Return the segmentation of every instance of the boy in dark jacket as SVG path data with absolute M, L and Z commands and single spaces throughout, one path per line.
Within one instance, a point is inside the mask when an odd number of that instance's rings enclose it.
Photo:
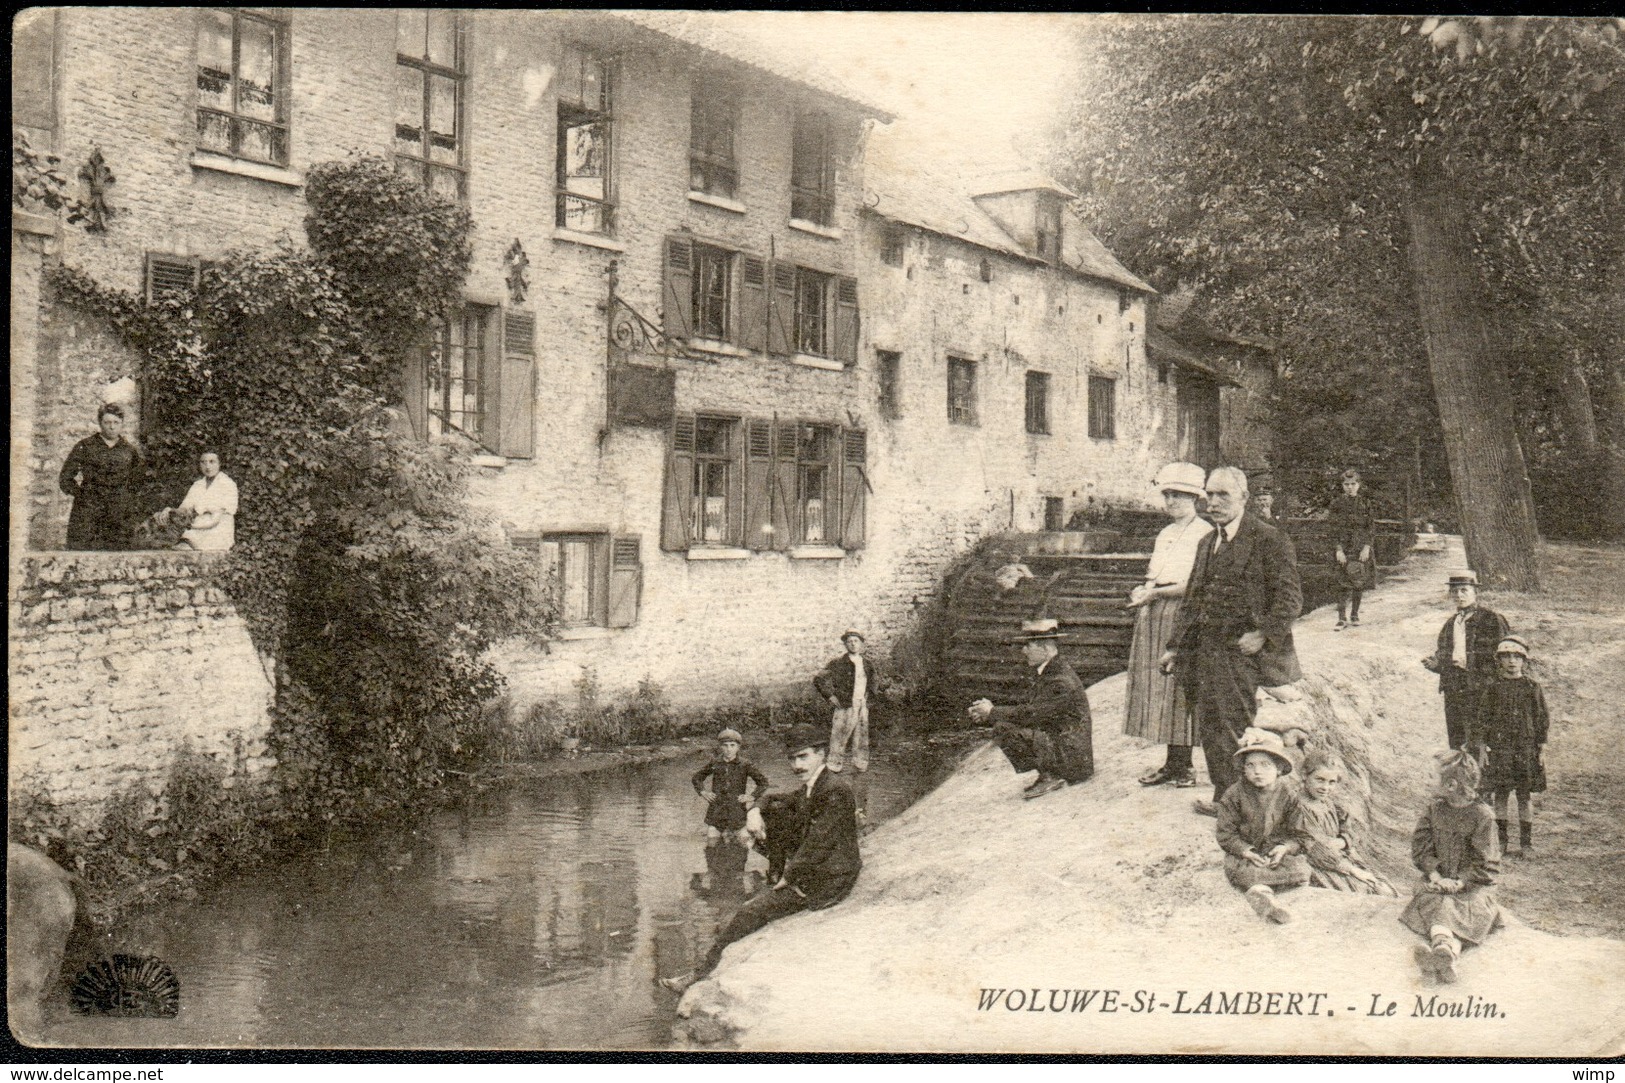
M 1496 673 L 1496 647 L 1508 633 L 1507 623 L 1499 614 L 1477 603 L 1478 578 L 1474 572 L 1468 571 L 1449 576 L 1449 594 L 1458 611 L 1440 630 L 1434 654 L 1423 659 L 1422 665 L 1440 675 L 1440 690 L 1444 697 L 1444 706 L 1449 748 L 1463 749 L 1472 730 L 1483 691 Z
M 705 816 L 709 844 L 719 842 L 725 832 L 733 835 L 741 845 L 749 848 L 750 840 L 746 827 L 748 805 L 766 790 L 768 783 L 766 776 L 746 760 L 738 758 L 743 736 L 732 728 L 723 730 L 718 736 L 719 755 L 694 773 L 691 780 L 694 789 L 708 804 Z M 754 797 L 747 793 L 747 784 L 755 783 Z M 703 785 L 708 777 L 712 783 L 708 794 Z

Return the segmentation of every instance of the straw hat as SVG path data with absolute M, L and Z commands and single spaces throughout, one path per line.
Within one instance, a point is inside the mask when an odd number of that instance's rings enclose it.
M 1469 570 L 1464 572 L 1454 573 L 1449 576 L 1448 583 L 1449 587 L 1464 586 L 1471 586 L 1476 588 L 1479 584 L 1479 580 L 1475 572 Z
M 1256 752 L 1263 752 L 1274 758 L 1280 766 L 1282 774 L 1290 774 L 1294 768 L 1286 753 L 1284 743 L 1279 735 L 1270 731 L 1249 727 L 1244 731 L 1240 745 L 1233 754 L 1234 758 L 1239 760 L 1249 753 Z
M 1202 467 L 1192 462 L 1170 462 L 1160 469 L 1153 481 L 1153 486 L 1160 492 L 1172 491 L 1203 498 L 1206 494 L 1205 486 L 1206 474 Z

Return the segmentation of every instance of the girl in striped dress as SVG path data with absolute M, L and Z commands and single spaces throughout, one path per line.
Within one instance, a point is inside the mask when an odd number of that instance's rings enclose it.
M 1301 790 L 1294 808 L 1288 817 L 1288 828 L 1309 861 L 1311 885 L 1340 891 L 1397 897 L 1397 890 L 1373 870 L 1358 852 L 1350 832 L 1348 812 L 1333 796 L 1347 773 L 1341 759 L 1328 750 L 1316 749 L 1305 756 L 1301 769 Z
M 1127 706 L 1124 733 L 1168 746 L 1164 765 L 1139 779 L 1142 786 L 1172 783 L 1180 787 L 1195 786 L 1191 755 L 1194 737 L 1192 716 L 1176 677 L 1162 673 L 1157 663 L 1175 626 L 1200 543 L 1215 528 L 1197 515 L 1196 501 L 1205 495 L 1205 471 L 1195 463 L 1175 462 L 1162 467 L 1155 480 L 1171 522 L 1158 535 L 1144 583 L 1134 588 L 1127 607 L 1136 612 L 1128 669 Z

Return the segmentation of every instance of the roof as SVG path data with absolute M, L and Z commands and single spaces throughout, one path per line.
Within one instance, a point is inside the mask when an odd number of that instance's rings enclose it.
M 1023 191 L 1040 190 L 1055 192 L 1068 199 L 1077 199 L 1076 194 L 1046 174 L 1034 169 L 1021 169 L 998 173 L 975 180 L 972 186 L 974 195 L 984 196 Z
M 1202 374 L 1228 386 L 1237 387 L 1243 386 L 1240 382 L 1178 343 L 1157 327 L 1153 326 L 1147 329 L 1147 354 L 1154 360 L 1171 363 L 1179 367 Z
M 865 205 L 871 213 L 980 247 L 1033 261 L 1044 262 L 1012 237 L 975 200 L 973 190 L 983 186 L 945 162 L 940 155 L 920 153 L 894 132 L 877 129 L 870 137 L 864 163 Z M 1073 216 L 1063 232 L 1062 264 L 1074 272 L 1147 293 L 1155 292 L 1150 286 L 1127 270 L 1081 220 Z
M 886 108 L 852 90 L 830 73 L 807 64 L 799 53 L 797 59 L 786 56 L 760 41 L 733 30 L 725 23 L 728 13 L 672 10 L 616 10 L 603 13 L 709 53 L 840 100 L 871 116 L 890 123 L 894 116 Z

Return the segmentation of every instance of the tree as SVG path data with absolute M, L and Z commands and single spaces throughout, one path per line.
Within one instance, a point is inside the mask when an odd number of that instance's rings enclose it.
M 1619 356 L 1604 313 L 1618 253 L 1620 96 L 1625 87 L 1625 57 L 1616 21 L 1233 18 L 1198 16 L 1118 19 L 1086 43 L 1095 63 L 1086 69 L 1058 157 L 1058 173 L 1085 193 L 1084 208 L 1123 257 L 1153 277 L 1195 282 L 1230 322 L 1283 338 L 1296 365 L 1312 371 L 1353 364 L 1374 373 L 1373 419 L 1389 413 L 1392 387 L 1418 386 L 1411 360 L 1424 348 L 1469 558 L 1487 581 L 1524 590 L 1536 587 L 1534 511 L 1513 390 L 1567 388 L 1574 406 L 1573 358 Z M 1562 312 L 1576 350 L 1541 351 L 1560 378 L 1527 379 L 1529 366 L 1509 351 L 1551 334 Z M 1582 252 L 1592 273 L 1556 275 L 1551 252 Z M 1317 338 L 1345 343 L 1335 357 L 1300 349 Z M 1510 318 L 1506 298 L 1521 288 L 1526 315 Z

